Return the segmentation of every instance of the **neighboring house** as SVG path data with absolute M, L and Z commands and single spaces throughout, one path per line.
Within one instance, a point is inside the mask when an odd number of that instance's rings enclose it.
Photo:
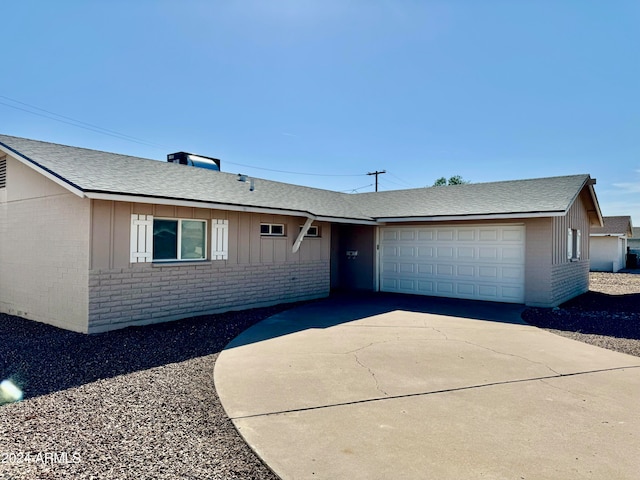
M 592 227 L 590 235 L 590 270 L 604 272 L 617 272 L 626 267 L 627 246 L 628 238 L 632 236 L 632 224 L 630 216 L 613 216 L 609 217 L 603 217 L 603 227 Z
M 627 239 L 627 246 L 630 253 L 640 256 L 640 227 L 632 227 L 632 237 Z
M 591 176 L 582 175 L 358 194 L 347 194 L 258 179 L 249 179 L 229 173 L 0 135 L 0 311 L 70 329 L 89 333 L 204 314 L 324 297 L 334 288 L 431 295 L 552 307 L 588 290 L 590 228 L 603 223 Z

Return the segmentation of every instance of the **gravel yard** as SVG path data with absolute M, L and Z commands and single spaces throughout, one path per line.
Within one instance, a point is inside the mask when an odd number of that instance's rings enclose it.
M 69 332 L 35 322 L 0 314 L 0 380 L 11 377 L 24 389 L 25 401 L 0 406 L 0 479 L 273 479 L 277 478 L 245 444 L 224 412 L 216 393 L 213 380 L 214 364 L 219 353 L 229 341 L 251 325 L 291 306 L 279 306 L 198 318 L 158 325 L 128 329 L 91 336 Z
M 91 336 L 69 332 L 19 318 L 0 314 L 0 380 L 10 377 L 24 389 L 25 401 L 0 406 L 0 479 L 277 479 L 246 445 L 226 416 L 217 396 L 213 381 L 213 370 L 218 354 L 231 339 L 253 324 L 293 305 L 274 307 L 202 317 L 164 324 L 128 329 Z M 592 273 L 591 291 L 555 309 L 527 308 L 522 317 L 529 323 L 573 339 L 640 356 L 640 275 Z
M 640 271 L 636 270 L 632 273 L 609 273 L 591 272 L 590 277 L 590 291 L 554 309 L 527 308 L 523 314 L 523 319 L 530 324 L 543 328 L 563 336 L 601 347 L 633 355 L 640 356 Z

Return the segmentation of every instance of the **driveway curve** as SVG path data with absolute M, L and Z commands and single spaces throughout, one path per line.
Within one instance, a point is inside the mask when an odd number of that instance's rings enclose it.
M 244 439 L 275 473 L 284 479 L 457 479 L 466 478 L 521 479 L 571 479 L 600 478 L 637 479 L 640 471 L 640 358 L 570 340 L 524 324 L 519 318 L 523 306 L 392 295 L 338 296 L 282 312 L 248 329 L 230 343 L 216 361 L 214 376 L 216 388 L 225 410 Z

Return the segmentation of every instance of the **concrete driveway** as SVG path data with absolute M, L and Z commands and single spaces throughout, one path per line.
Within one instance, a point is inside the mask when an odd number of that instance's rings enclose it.
M 220 354 L 215 367 L 215 386 L 228 415 L 253 450 L 283 479 L 563 479 L 640 479 L 640 358 L 576 342 L 521 323 L 521 306 L 390 295 L 373 296 L 332 298 L 283 312 L 245 331 Z

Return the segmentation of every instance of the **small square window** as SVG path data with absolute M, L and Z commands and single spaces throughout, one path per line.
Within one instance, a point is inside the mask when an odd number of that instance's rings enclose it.
M 314 225 L 310 226 L 305 235 L 307 237 L 318 237 L 320 236 L 320 232 L 318 226 Z M 300 226 L 300 231 L 302 230 L 303 226 Z
M 260 231 L 261 235 L 266 236 L 284 236 L 285 234 L 284 224 L 261 224 Z

